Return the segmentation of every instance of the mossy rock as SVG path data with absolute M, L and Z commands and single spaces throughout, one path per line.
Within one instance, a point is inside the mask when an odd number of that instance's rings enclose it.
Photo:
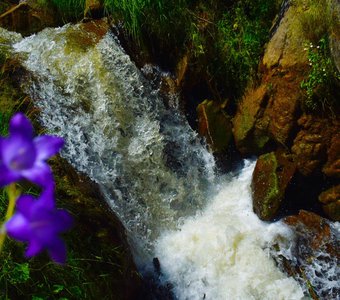
M 206 100 L 198 105 L 197 109 L 199 128 L 199 133 L 204 136 L 215 152 L 220 152 L 226 149 L 229 145 L 232 134 L 232 130 L 231 119 L 223 110 L 223 106 L 219 105 L 211 100 Z
M 236 146 L 241 153 L 245 154 L 252 153 L 262 153 L 270 139 L 267 132 L 270 119 L 264 115 L 269 98 L 268 90 L 265 85 L 261 85 L 260 87 L 254 90 L 249 90 L 245 95 L 238 106 L 238 110 L 233 120 L 233 132 Z
M 295 172 L 296 168 L 295 164 L 291 156 L 280 150 L 279 151 L 267 153 L 259 157 L 253 175 L 252 184 L 251 184 L 253 196 L 253 209 L 260 219 L 265 220 L 271 220 L 276 217 L 284 199 L 286 189 L 290 182 Z

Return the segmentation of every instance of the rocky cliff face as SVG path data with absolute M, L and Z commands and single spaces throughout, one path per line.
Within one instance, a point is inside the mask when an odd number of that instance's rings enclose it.
M 237 148 L 244 154 L 256 154 L 260 155 L 255 171 L 253 182 L 254 204 L 254 209 L 262 219 L 272 219 L 276 217 L 279 209 L 278 199 L 284 201 L 286 189 L 294 183 L 294 175 L 302 177 L 314 177 L 325 184 L 320 184 L 319 193 L 333 185 L 335 181 L 339 176 L 339 164 L 340 154 L 338 133 L 340 128 L 338 109 L 338 103 L 333 108 L 333 114 L 321 110 L 315 111 L 306 110 L 303 104 L 306 97 L 300 86 L 308 71 L 311 63 L 308 59 L 306 48 L 306 35 L 300 23 L 310 8 L 297 5 L 298 1 L 291 3 L 283 15 L 275 32 L 266 47 L 260 68 L 263 75 L 260 84 L 254 88 L 249 89 L 241 101 L 233 122 L 234 137 Z M 276 161 L 276 156 L 268 152 L 279 150 L 290 156 L 291 162 L 297 167 L 286 170 L 275 163 L 265 163 L 270 157 Z M 339 200 L 338 196 L 331 196 L 328 201 L 323 201 L 324 212 L 330 218 L 339 220 Z M 269 193 L 272 189 L 272 184 L 278 173 L 289 180 L 275 193 Z M 317 200 L 316 197 L 309 200 L 312 207 Z M 270 202 L 267 198 L 272 194 Z M 308 189 L 307 185 L 303 188 Z

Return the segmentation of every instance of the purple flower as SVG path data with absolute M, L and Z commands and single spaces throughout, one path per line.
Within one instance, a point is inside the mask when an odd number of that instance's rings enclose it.
M 33 128 L 29 120 L 21 113 L 17 113 L 10 119 L 9 136 L 5 138 L 0 137 L 0 187 L 25 178 L 40 186 L 45 187 L 53 181 L 52 171 L 45 161 L 60 150 L 64 143 L 63 139 L 59 137 L 46 135 L 43 135 L 33 138 Z
M 17 240 L 24 242 L 28 242 L 28 247 L 25 254 L 28 258 L 36 255 L 45 249 L 48 250 L 50 256 L 56 263 L 64 263 L 66 259 L 66 248 L 64 242 L 59 236 L 59 234 L 69 229 L 72 225 L 72 219 L 68 212 L 64 210 L 56 209 L 54 198 L 54 187 L 51 185 L 44 190 L 38 200 L 28 195 L 23 195 L 17 200 L 16 207 L 16 212 L 10 220 L 6 224 L 6 231 L 9 236 Z

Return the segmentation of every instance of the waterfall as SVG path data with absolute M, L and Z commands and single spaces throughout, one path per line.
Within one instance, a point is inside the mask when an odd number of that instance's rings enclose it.
M 166 108 L 156 91 L 152 90 L 140 72 L 123 50 L 113 35 L 108 33 L 96 44 L 97 35 L 86 32 L 78 26 L 67 25 L 58 29 L 46 29 L 37 35 L 29 37 L 14 45 L 14 49 L 25 57 L 24 66 L 33 74 L 30 92 L 37 105 L 42 110 L 41 123 L 50 131 L 65 138 L 66 144 L 61 154 L 79 171 L 83 172 L 100 185 L 110 205 L 125 226 L 138 263 L 142 264 L 152 256 L 153 242 L 165 228 L 175 228 L 182 218 L 193 213 L 205 205 L 210 186 L 214 179 L 214 158 L 201 144 L 195 132 L 191 130 L 183 116 L 174 108 Z
M 174 107 L 165 106 L 157 91 L 152 89 L 149 83 L 123 50 L 116 38 L 109 32 L 99 39 L 95 34 L 84 31 L 80 25 L 67 25 L 61 28 L 48 29 L 15 43 L 13 47 L 31 74 L 29 91 L 41 113 L 41 123 L 51 132 L 65 138 L 66 144 L 62 154 L 78 171 L 85 173 L 100 186 L 109 204 L 125 226 L 136 261 L 140 268 L 150 265 L 154 256 L 160 260 L 160 282 L 172 284 L 175 299 L 230 299 L 235 300 L 262 299 L 304 299 L 304 293 L 298 282 L 282 273 L 276 266 L 270 255 L 270 246 L 279 242 L 284 244 L 288 252 L 293 239 L 290 230 L 281 223 L 268 224 L 260 221 L 252 211 L 250 184 L 255 162 L 245 161 L 242 169 L 237 173 L 223 177 L 215 175 L 215 165 L 213 157 L 188 124 L 184 116 Z
M 235 299 L 239 300 L 248 299 L 274 300 L 285 299 L 303 299 L 303 291 L 292 278 L 288 278 L 278 270 L 269 254 L 269 246 L 279 239 L 288 242 L 292 237 L 291 232 L 281 223 L 267 224 L 259 220 L 252 211 L 250 186 L 251 178 L 255 163 L 246 162 L 245 166 L 239 174 L 224 180 L 223 185 L 218 194 L 212 198 L 208 206 L 201 212 L 193 217 L 188 217 L 178 231 L 165 232 L 157 242 L 156 253 L 164 267 L 164 274 L 162 280 L 173 282 L 175 292 L 179 300 L 194 299 Z

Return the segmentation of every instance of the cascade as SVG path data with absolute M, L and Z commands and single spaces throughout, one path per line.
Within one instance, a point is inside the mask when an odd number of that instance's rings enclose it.
M 54 29 L 48 28 L 39 33 L 16 42 L 12 46 L 31 75 L 27 88 L 41 112 L 41 122 L 50 132 L 65 137 L 66 143 L 62 155 L 80 172 L 84 172 L 99 185 L 108 203 L 124 224 L 136 262 L 141 270 L 150 266 L 153 258 L 157 256 L 162 270 L 158 279 L 165 284 L 170 283 L 173 287 L 174 296 L 179 299 L 304 299 L 304 289 L 293 278 L 288 277 L 277 268 L 269 251 L 273 244 L 280 243 L 290 257 L 290 245 L 293 241 L 292 232 L 280 222 L 269 224 L 260 221 L 252 211 L 250 185 L 254 162 L 246 161 L 239 172 L 225 176 L 216 176 L 213 156 L 174 105 L 166 106 L 159 95 L 151 86 L 121 47 L 115 36 L 108 32 L 99 41 L 89 33 L 84 33 L 78 24 Z

